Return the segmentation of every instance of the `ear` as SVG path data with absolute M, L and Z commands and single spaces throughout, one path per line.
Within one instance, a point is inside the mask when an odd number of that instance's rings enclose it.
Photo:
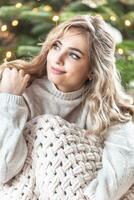
M 93 71 L 90 71 L 88 75 L 88 80 L 91 81 L 92 80 L 94 75 Z

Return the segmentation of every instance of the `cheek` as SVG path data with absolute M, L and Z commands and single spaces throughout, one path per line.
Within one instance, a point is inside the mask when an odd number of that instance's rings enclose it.
M 75 64 L 73 68 L 71 69 L 72 71 L 73 72 L 79 75 L 83 76 L 84 74 L 88 74 L 89 72 L 89 64 L 86 62 L 77 62 L 79 63 Z
M 52 64 L 53 59 L 51 55 L 52 54 L 48 54 L 47 59 L 47 65 L 46 65 L 48 69 L 49 69 Z
M 51 53 L 49 52 L 47 56 L 47 61 L 48 63 L 51 57 Z

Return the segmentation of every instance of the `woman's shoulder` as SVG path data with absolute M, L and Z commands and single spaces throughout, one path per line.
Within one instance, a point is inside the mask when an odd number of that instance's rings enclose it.
M 126 131 L 132 133 L 134 136 L 134 131 L 133 133 L 134 129 L 134 121 L 132 120 L 130 120 L 126 122 L 119 122 L 109 127 L 108 131 L 114 131 L 118 133 L 119 132 L 121 132 L 125 134 Z
M 129 147 L 134 149 L 134 121 L 132 120 L 122 123 L 118 123 L 111 126 L 107 129 L 105 136 L 105 141 L 109 143 L 112 143 L 123 146 L 123 144 L 125 148 L 125 145 L 128 149 Z

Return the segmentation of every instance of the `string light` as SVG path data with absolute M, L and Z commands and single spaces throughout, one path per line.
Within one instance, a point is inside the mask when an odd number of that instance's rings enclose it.
M 19 22 L 18 20 L 13 20 L 12 22 L 12 26 L 17 26 Z
M 124 22 L 126 26 L 130 26 L 131 24 L 130 20 L 125 20 L 125 22 Z
M 7 51 L 6 53 L 6 57 L 7 59 L 11 58 L 12 54 L 12 52 L 11 51 Z
M 2 33 L 3 32 L 7 31 L 7 25 L 2 25 L 1 28 Z
M 119 48 L 118 51 L 118 52 L 121 56 L 124 52 L 123 49 Z
M 44 9 L 47 13 L 48 12 L 52 11 L 52 7 L 48 5 L 46 5 L 45 7 L 44 5 Z
M 56 22 L 59 20 L 59 16 L 55 15 L 56 16 L 53 16 L 52 20 Z
M 16 8 L 18 8 L 22 7 L 22 3 L 18 2 L 20 3 L 16 3 L 15 7 L 16 5 Z
M 112 21 L 116 21 L 116 16 L 111 16 L 110 19 Z

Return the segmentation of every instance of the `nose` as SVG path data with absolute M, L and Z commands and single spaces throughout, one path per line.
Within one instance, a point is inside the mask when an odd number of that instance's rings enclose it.
M 65 59 L 65 53 L 61 51 L 57 53 L 56 56 L 55 61 L 57 65 L 62 65 L 60 66 L 64 65 Z

